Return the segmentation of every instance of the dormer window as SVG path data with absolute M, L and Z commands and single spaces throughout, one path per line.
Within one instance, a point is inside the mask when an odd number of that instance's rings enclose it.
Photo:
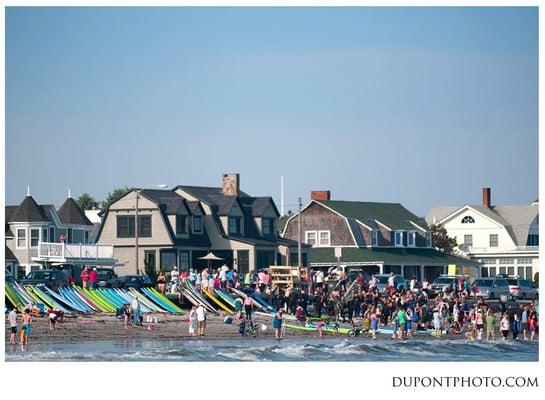
M 464 216 L 461 221 L 462 224 L 466 224 L 475 223 L 475 221 L 473 217 L 471 216 Z
M 378 246 L 379 236 L 379 232 L 378 230 L 374 230 L 372 233 L 372 246 Z
M 176 215 L 176 235 L 182 235 L 187 234 L 187 225 L 186 220 L 187 222 L 187 217 L 184 215 Z
M 410 247 L 415 247 L 416 245 L 416 232 L 412 231 L 411 231 L 409 232 L 408 233 L 407 242 L 407 246 Z
M 394 236 L 394 242 L 396 247 L 399 247 L 403 246 L 403 231 L 395 231 Z
M 262 223 L 262 229 L 263 235 L 272 235 L 273 231 L 273 220 L 269 218 L 263 218 Z
M 242 225 L 241 227 L 242 218 L 238 217 L 229 217 L 228 222 L 228 228 L 229 234 L 241 234 L 242 232 Z
M 202 233 L 202 216 L 198 215 L 194 216 L 193 217 L 193 232 L 196 233 Z

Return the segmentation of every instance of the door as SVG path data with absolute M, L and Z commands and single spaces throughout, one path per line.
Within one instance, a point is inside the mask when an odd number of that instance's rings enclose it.
M 241 274 L 245 274 L 249 272 L 249 250 L 238 250 L 237 253 L 238 268 L 238 272 Z

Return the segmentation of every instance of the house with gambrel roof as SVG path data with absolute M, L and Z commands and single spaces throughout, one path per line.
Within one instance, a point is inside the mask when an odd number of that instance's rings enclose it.
M 456 257 L 437 250 L 432 247 L 432 235 L 424 219 L 417 216 L 398 203 L 387 203 L 352 201 L 340 201 L 330 200 L 330 191 L 312 191 L 311 200 L 301 211 L 301 228 L 304 242 L 312 247 L 310 253 L 310 267 L 315 268 L 329 268 L 340 264 L 361 268 L 370 274 L 391 272 L 401 274 L 408 278 L 415 276 L 420 280 L 424 277 L 430 280 L 449 271 L 448 266 L 456 266 L 458 273 L 476 276 L 475 262 L 464 258 Z M 289 239 L 296 240 L 298 234 L 299 214 L 295 213 L 286 222 L 282 236 Z M 340 249 L 341 257 L 335 257 L 335 248 Z
M 199 259 L 210 251 L 225 260 L 211 263 L 214 268 L 225 263 L 243 272 L 275 265 L 283 265 L 297 259 L 297 242 L 280 237 L 277 232 L 278 210 L 271 197 L 253 197 L 240 190 L 239 174 L 224 174 L 221 187 L 208 187 L 179 185 L 170 190 L 132 190 L 120 199 L 110 205 L 104 216 L 103 223 L 97 239 L 98 243 L 113 243 L 116 256 L 124 265 L 122 273 L 136 273 L 135 217 L 136 197 L 139 196 L 138 270 L 143 270 L 145 261 L 162 270 L 170 270 L 175 266 L 184 269 L 205 267 L 208 263 Z M 303 246 L 305 255 L 309 246 Z
M 500 206 L 491 204 L 491 188 L 482 188 L 482 204 L 467 204 L 462 206 L 448 207 L 434 207 L 427 213 L 426 220 L 429 225 L 438 224 L 443 225 L 450 237 L 456 238 L 458 245 L 458 251 L 482 265 L 481 273 L 484 277 L 499 274 L 515 275 L 532 281 L 539 270 L 539 204 L 537 200 L 530 204 Z

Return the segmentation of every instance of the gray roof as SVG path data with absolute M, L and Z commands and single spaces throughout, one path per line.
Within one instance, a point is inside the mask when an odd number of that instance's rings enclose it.
M 163 211 L 168 215 L 183 214 L 188 214 L 188 209 L 185 202 L 183 198 L 173 191 L 169 190 L 145 189 L 139 193 L 143 196 L 147 198 L 160 206 Z
M 538 222 L 539 206 L 536 202 L 530 205 L 492 206 L 490 209 L 481 205 L 467 205 L 501 225 L 505 227 L 507 231 L 517 246 L 525 246 L 530 226 L 534 221 Z M 426 222 L 430 225 L 438 222 L 446 218 L 464 207 L 435 207 L 430 210 L 426 217 Z
M 26 196 L 22 202 L 13 213 L 8 222 L 48 222 L 49 220 L 47 212 L 47 207 L 38 205 L 32 197 L 33 196 Z
M 8 246 L 5 246 L 5 260 L 16 261 L 17 261 L 17 259 L 11 250 Z
M 61 222 L 64 224 L 87 225 L 91 226 L 93 225 L 85 215 L 83 211 L 79 207 L 75 201 L 71 197 L 66 200 L 57 213 Z

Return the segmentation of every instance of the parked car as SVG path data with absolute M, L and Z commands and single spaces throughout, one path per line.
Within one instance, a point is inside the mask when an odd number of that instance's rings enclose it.
M 97 285 L 99 287 L 111 287 L 112 281 L 118 278 L 118 276 L 117 276 L 112 268 L 97 268 L 97 276 L 98 274 Z
M 22 279 L 20 283 L 24 285 L 44 285 L 49 287 L 53 289 L 57 289 L 60 287 L 69 285 L 69 278 L 67 274 L 63 271 L 55 269 L 50 270 L 37 270 L 29 272 L 26 277 Z
M 456 275 L 441 275 L 434 280 L 429 287 L 429 293 L 433 295 L 437 295 L 442 293 L 451 291 L 454 284 L 460 277 Z
M 509 285 L 509 289 L 511 294 L 513 298 L 525 300 L 528 299 L 535 299 L 539 297 L 537 291 L 528 280 L 515 278 L 506 278 Z
M 377 285 L 376 286 L 380 294 L 381 293 L 385 293 L 388 285 L 388 280 L 390 276 L 390 274 L 378 274 L 374 276 L 378 281 Z M 401 284 L 401 287 L 406 290 L 408 289 L 407 283 L 404 277 L 400 275 L 396 274 L 394 276 L 394 284 L 397 289 Z
M 114 288 L 134 288 L 149 287 L 153 286 L 150 278 L 146 275 L 126 275 L 120 276 L 112 279 L 110 285 Z
M 477 279 L 472 283 L 471 296 L 477 297 L 481 297 L 492 300 L 499 299 L 504 295 L 507 299 L 511 297 L 511 293 L 509 289 L 509 284 L 505 278 L 499 278 L 483 278 Z

